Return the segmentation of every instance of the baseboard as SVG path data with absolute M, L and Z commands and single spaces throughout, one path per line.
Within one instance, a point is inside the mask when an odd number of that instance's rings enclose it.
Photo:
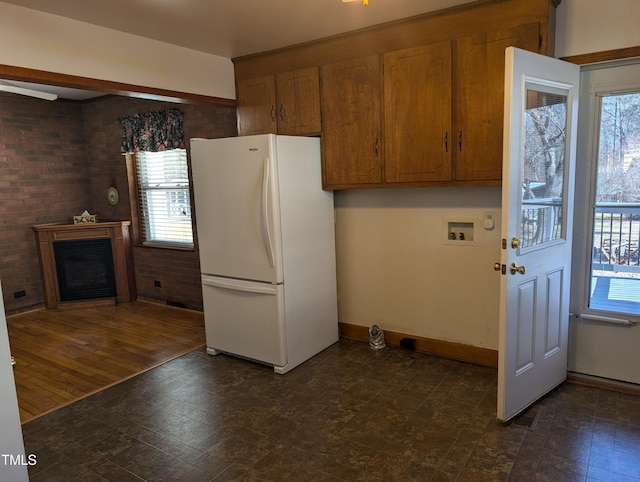
M 574 384 L 582 385 L 594 388 L 598 388 L 602 389 L 631 395 L 640 396 L 640 385 L 627 382 L 625 382 L 574 372 L 567 372 L 567 381 Z
M 498 364 L 498 351 L 496 350 L 478 347 L 471 345 L 427 338 L 384 330 L 385 343 L 391 347 L 401 347 L 400 341 L 404 339 L 411 339 L 415 340 L 415 351 L 418 352 L 490 367 L 497 368 Z M 340 322 L 339 324 L 341 337 L 358 341 L 369 342 L 369 327 Z
M 178 310 L 183 310 L 200 313 L 204 313 L 202 309 L 185 307 L 186 306 L 178 306 L 183 304 L 181 303 L 175 303 L 163 300 L 141 297 L 139 295 L 135 301 L 149 304 L 153 304 L 158 305 L 163 307 L 172 308 Z
M 107 307 L 115 307 L 117 304 L 117 298 L 99 298 L 101 299 L 82 300 L 78 301 L 60 302 L 54 308 L 60 311 L 66 311 L 78 309 L 89 309 Z
M 43 302 L 41 302 L 36 304 L 9 310 L 5 310 L 6 317 L 32 312 L 39 311 L 46 309 L 46 308 Z

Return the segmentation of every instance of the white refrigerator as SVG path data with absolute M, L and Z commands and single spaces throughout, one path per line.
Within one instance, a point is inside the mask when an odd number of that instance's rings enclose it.
M 321 189 L 320 141 L 316 138 L 268 135 L 213 139 L 190 139 L 197 240 L 200 258 L 207 350 L 209 354 L 227 353 L 273 366 L 275 373 L 284 374 L 315 355 L 338 340 L 334 220 L 333 194 Z

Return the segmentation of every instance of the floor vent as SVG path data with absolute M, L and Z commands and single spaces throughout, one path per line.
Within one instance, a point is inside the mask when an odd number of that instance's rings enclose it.
M 513 424 L 516 425 L 521 426 L 531 431 L 534 431 L 539 418 L 542 411 L 539 406 L 532 406 L 524 412 L 519 415 L 513 420 Z

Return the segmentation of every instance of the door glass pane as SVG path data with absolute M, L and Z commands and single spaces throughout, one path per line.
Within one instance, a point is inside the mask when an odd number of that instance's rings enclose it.
M 640 271 L 638 247 L 640 243 L 640 92 L 607 95 L 601 98 L 600 121 L 600 131 L 598 144 L 596 197 L 593 215 L 593 230 L 590 302 L 591 308 L 624 313 L 640 314 Z
M 564 237 L 563 221 L 565 178 L 565 151 L 567 123 L 567 98 L 566 93 L 545 87 L 537 86 L 527 86 L 526 104 L 524 115 L 524 153 L 522 178 L 521 243 L 522 248 L 538 246 Z

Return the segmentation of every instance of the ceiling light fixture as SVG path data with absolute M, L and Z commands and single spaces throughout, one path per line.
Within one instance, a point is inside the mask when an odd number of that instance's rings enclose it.
M 343 3 L 347 3 L 357 1 L 359 0 L 342 0 Z M 367 4 L 368 6 L 368 0 L 362 0 L 362 4 L 366 6 Z
M 16 86 L 4 81 L 0 81 L 0 91 L 4 92 L 8 92 L 16 94 L 28 96 L 50 101 L 56 100 L 58 96 L 55 94 L 48 93 Z

